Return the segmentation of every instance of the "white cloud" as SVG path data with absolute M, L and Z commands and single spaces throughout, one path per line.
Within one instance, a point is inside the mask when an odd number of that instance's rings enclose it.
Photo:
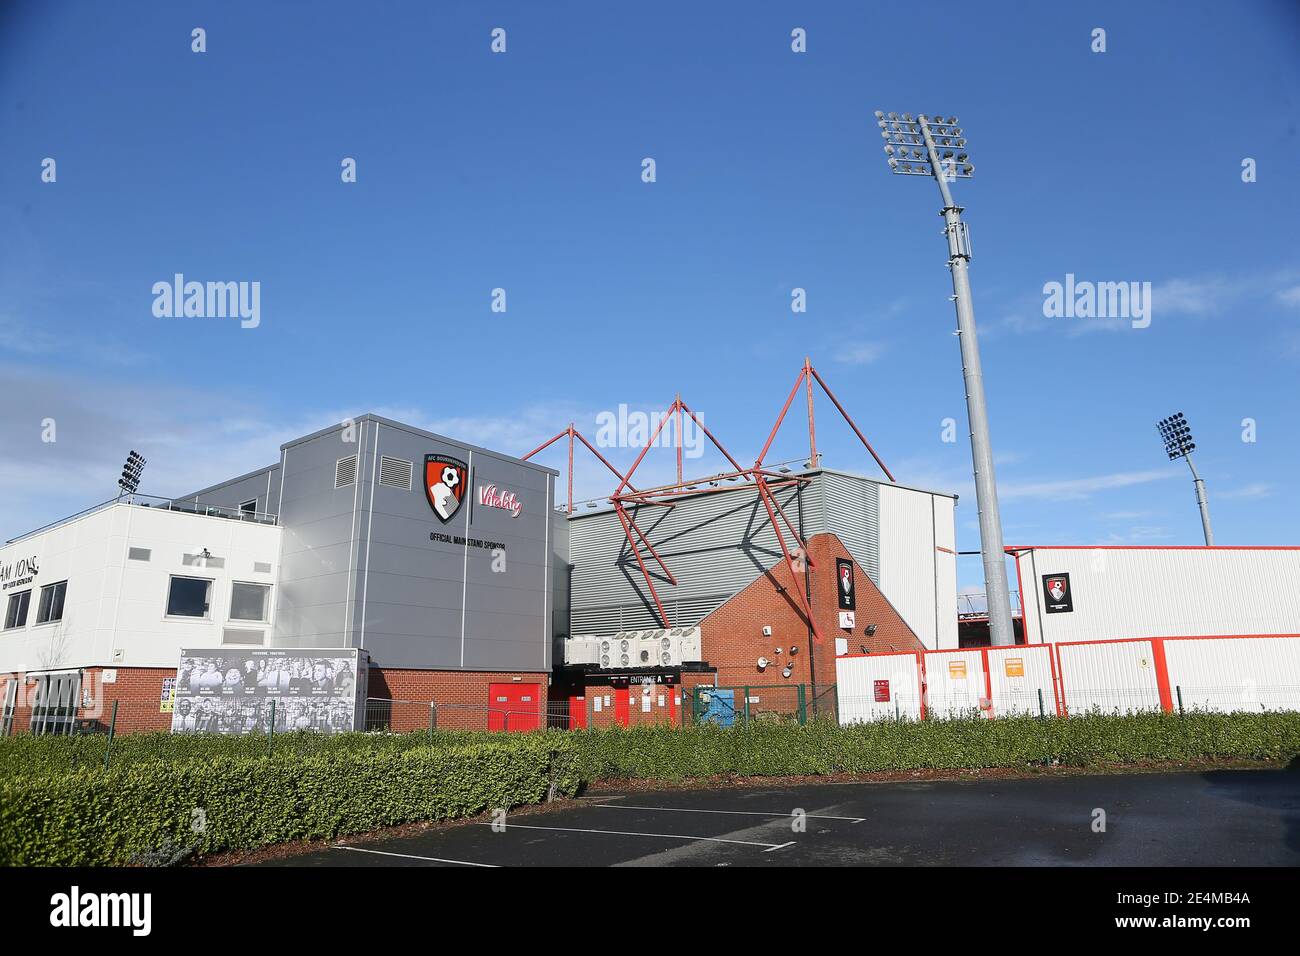
M 1100 492 L 1168 479 L 1174 476 L 1167 470 L 1148 470 L 1144 471 L 1126 472 L 1082 478 L 1046 481 L 999 483 L 999 498 L 1005 500 L 1074 500 L 1087 498 Z
M 1218 497 L 1229 499 L 1258 499 L 1268 497 L 1273 494 L 1273 486 L 1263 482 L 1255 482 L 1236 489 L 1218 492 Z
M 1280 290 L 1275 293 L 1274 297 L 1277 302 L 1288 307 L 1300 307 L 1300 285 L 1290 287 Z
M 882 343 L 864 342 L 845 344 L 833 356 L 834 361 L 841 364 L 860 365 L 869 364 L 875 361 L 883 354 L 885 347 Z

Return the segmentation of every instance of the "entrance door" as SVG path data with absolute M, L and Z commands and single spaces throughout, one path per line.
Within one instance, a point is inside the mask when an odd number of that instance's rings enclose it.
M 569 720 L 568 725 L 569 729 L 583 729 L 587 727 L 586 696 L 569 696 Z
M 493 683 L 489 687 L 489 702 L 488 729 L 504 731 L 527 731 L 538 730 L 540 723 L 540 705 L 539 700 L 540 684 Z
M 630 707 L 630 693 L 628 687 L 613 687 L 614 695 L 615 721 L 618 726 L 629 727 Z

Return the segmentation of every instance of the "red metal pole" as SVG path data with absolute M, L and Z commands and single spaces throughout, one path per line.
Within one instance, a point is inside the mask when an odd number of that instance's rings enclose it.
M 887 476 L 891 482 L 896 482 L 895 478 L 838 400 L 817 371 L 810 367 L 813 375 L 841 414 Z
M 677 481 L 680 485 L 683 480 L 683 462 L 682 458 L 683 452 L 682 444 L 683 440 L 682 427 L 683 422 L 680 404 L 680 394 L 678 393 L 675 398 L 675 405 L 677 405 L 676 420 L 676 449 Z
M 565 435 L 566 431 L 562 431 L 526 455 L 522 456 L 522 460 L 527 460 L 543 450 Z
M 804 378 L 805 372 L 801 371 L 781 411 L 778 416 L 766 442 L 756 461 L 756 466 L 761 465 L 774 440 L 779 429 L 793 401 Z
M 675 400 L 672 406 L 664 415 L 647 443 L 622 482 L 615 491 L 615 495 L 621 494 L 624 487 L 628 486 L 630 477 L 635 471 L 660 434 L 665 423 L 671 416 L 676 408 L 681 404 L 679 400 Z
M 732 466 L 739 472 L 745 471 L 723 446 L 718 441 L 701 421 L 697 417 L 693 411 L 683 402 L 679 402 L 680 406 L 691 418 L 694 423 L 699 427 L 715 446 L 727 459 Z
M 759 494 L 768 512 L 771 523 L 792 575 L 792 584 L 791 589 L 797 593 L 800 603 L 803 607 L 810 627 L 817 642 L 821 643 L 823 639 L 818 628 L 809 604 L 802 588 L 798 587 L 798 571 L 786 545 L 768 497 L 767 489 L 760 484 Z
M 813 385 L 810 361 L 806 356 L 804 370 L 802 376 L 806 384 L 808 420 L 810 451 L 809 466 L 814 469 L 819 467 L 819 458 L 816 446 Z
M 677 581 L 662 559 L 636 523 L 634 515 L 627 515 L 628 522 L 662 569 L 665 575 L 673 586 L 677 586 Z M 624 512 L 626 515 L 626 508 Z
M 567 510 L 570 515 L 573 511 L 573 472 L 574 450 L 574 424 L 571 422 L 568 429 L 568 500 Z
M 640 568 L 649 590 L 659 611 L 661 622 L 665 628 L 672 628 L 671 624 L 655 589 L 647 569 L 637 549 L 626 517 L 620 504 L 616 503 L 615 510 L 622 524 L 630 546 Z

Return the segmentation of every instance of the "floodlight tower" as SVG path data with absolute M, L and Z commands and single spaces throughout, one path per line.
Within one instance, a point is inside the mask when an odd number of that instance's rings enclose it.
M 1157 427 L 1162 437 L 1169 460 L 1175 460 L 1180 457 L 1186 460 L 1193 477 L 1206 546 L 1213 546 L 1213 535 L 1208 510 L 1208 503 L 1203 482 L 1194 465 L 1191 453 L 1196 447 L 1188 424 L 1182 411 L 1159 421 Z
M 971 178 L 974 169 L 966 151 L 966 141 L 955 117 L 887 113 L 875 112 L 891 170 L 898 175 L 932 177 L 938 184 L 943 203 L 942 213 L 949 250 L 948 265 L 951 273 L 967 402 L 991 641 L 994 646 L 1015 645 L 1003 541 L 987 417 L 987 412 L 968 271 L 971 252 L 968 229 L 961 218 L 962 207 L 955 205 L 948 184 L 958 178 Z
M 119 498 L 123 495 L 134 495 L 138 488 L 141 476 L 146 460 L 135 451 L 131 450 L 123 468 L 122 474 L 118 481 L 119 491 Z

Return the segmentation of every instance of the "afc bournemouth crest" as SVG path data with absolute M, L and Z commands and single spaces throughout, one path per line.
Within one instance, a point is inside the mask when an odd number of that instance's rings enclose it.
M 836 558 L 836 567 L 838 606 L 842 611 L 851 611 L 856 609 L 854 573 L 853 563 L 848 560 Z
M 467 465 L 460 460 L 442 455 L 425 455 L 424 485 L 427 498 L 434 512 L 444 524 L 458 513 L 465 496 L 469 478 Z
M 1045 611 L 1049 613 L 1073 612 L 1072 592 L 1068 573 L 1042 575 Z

